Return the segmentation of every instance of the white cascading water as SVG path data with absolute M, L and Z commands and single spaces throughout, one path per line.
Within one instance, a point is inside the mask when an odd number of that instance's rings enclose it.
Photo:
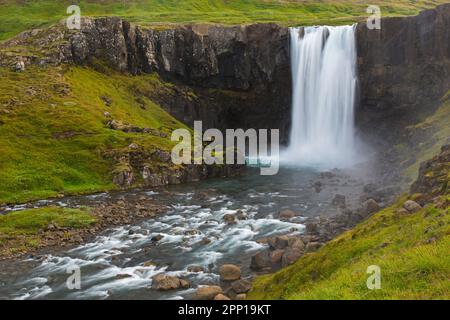
M 332 27 L 325 26 L 321 27 L 290 28 L 291 48 L 291 62 L 293 85 L 292 127 L 290 137 L 289 147 L 281 158 L 290 165 L 311 166 L 322 168 L 333 168 L 347 166 L 355 160 L 354 143 L 354 109 L 357 80 L 356 71 L 356 55 L 355 32 L 354 26 L 348 26 Z

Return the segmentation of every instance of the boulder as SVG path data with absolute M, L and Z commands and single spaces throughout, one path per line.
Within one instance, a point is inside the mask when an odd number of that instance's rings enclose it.
M 201 286 L 203 287 L 199 287 L 196 291 L 195 298 L 197 300 L 211 300 L 215 298 L 218 294 L 222 294 L 223 292 L 222 288 L 218 286 Z
M 293 248 L 301 250 L 304 250 L 305 246 L 305 245 L 301 238 L 297 237 L 290 237 L 288 241 L 288 246 L 289 248 Z
M 235 300 L 245 300 L 247 297 L 247 295 L 243 293 L 241 294 L 237 294 L 235 298 Z
M 290 219 L 295 217 L 296 215 L 297 214 L 293 211 L 288 209 L 287 210 L 283 210 L 279 212 L 279 218 L 282 219 Z
M 372 199 L 369 199 L 363 203 L 362 206 L 361 211 L 364 216 L 367 216 L 376 212 L 380 210 L 380 206 L 379 205 L 376 201 Z
M 169 290 L 174 290 L 180 288 L 182 285 L 179 278 L 162 274 L 158 274 L 152 278 L 152 288 L 156 290 L 166 291 Z
M 246 280 L 237 280 L 232 283 L 231 286 L 235 293 L 239 294 L 244 293 L 246 293 L 251 290 L 252 284 L 250 281 Z
M 270 269 L 271 267 L 271 260 L 269 250 L 264 250 L 257 253 L 253 256 L 252 257 L 251 262 L 251 266 L 250 264 L 251 269 L 260 271 L 263 270 Z
M 187 271 L 190 272 L 197 273 L 204 272 L 204 268 L 201 266 L 196 265 L 192 265 L 187 268 Z
M 230 264 L 225 264 L 227 265 L 222 265 L 219 270 L 220 279 L 223 281 L 232 281 L 240 279 L 241 275 L 241 272 L 240 267 Z
M 408 200 L 403 204 L 403 208 L 407 210 L 408 212 L 413 213 L 414 213 L 422 209 L 422 207 L 416 202 L 412 200 Z
M 283 236 L 278 236 L 271 238 L 269 238 L 268 242 L 269 246 L 272 250 L 281 249 L 283 249 L 287 247 L 289 242 L 289 237 L 285 235 Z
M 214 297 L 214 300 L 219 300 L 224 301 L 231 300 L 231 299 L 223 294 L 220 293 L 218 294 Z
M 235 215 L 231 214 L 225 214 L 223 218 L 223 219 L 226 223 L 230 225 L 231 224 L 236 224 L 236 222 Z
M 277 264 L 277 263 L 281 262 L 282 257 L 285 252 L 286 251 L 282 249 L 278 249 L 271 252 L 270 253 L 270 259 L 272 264 Z
M 283 268 L 288 266 L 294 263 L 303 255 L 303 251 L 298 249 L 287 249 L 285 253 L 283 254 L 282 258 L 281 265 Z

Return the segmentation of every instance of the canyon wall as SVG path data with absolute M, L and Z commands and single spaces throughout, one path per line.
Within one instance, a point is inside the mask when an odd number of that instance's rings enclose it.
M 177 26 L 171 29 L 152 29 L 133 25 L 118 18 L 83 18 L 80 30 L 68 30 L 61 24 L 43 32 L 32 30 L 0 45 L 0 47 L 19 46 L 25 43 L 38 48 L 49 47 L 44 57 L 30 57 L 40 64 L 61 63 L 89 64 L 96 60 L 100 60 L 121 71 L 135 74 L 156 72 L 164 81 L 176 84 L 170 94 L 165 91 L 149 93 L 149 97 L 181 121 L 191 125 L 194 120 L 204 120 L 204 127 L 231 128 L 280 128 L 283 142 L 287 142 L 291 113 L 291 79 L 289 45 L 289 29 L 275 24 L 255 24 L 238 26 L 196 25 Z M 356 30 L 358 59 L 359 95 L 357 110 L 357 123 L 361 134 L 384 140 L 401 136 L 403 128 L 434 111 L 444 93 L 450 88 L 450 3 L 424 12 L 414 17 L 382 19 L 381 30 L 369 30 L 364 23 L 358 24 Z M 6 62 L 10 56 L 1 56 L 0 62 Z
M 163 92 L 154 92 L 151 98 L 180 120 L 192 126 L 194 120 L 204 120 L 204 127 L 229 128 L 282 128 L 282 136 L 287 137 L 286 125 L 290 121 L 291 83 L 288 41 L 289 39 L 288 29 L 274 24 L 258 24 L 228 27 L 209 25 L 180 26 L 174 29 L 162 30 L 144 29 L 117 18 L 100 18 L 95 20 L 85 19 L 82 24 L 82 31 L 70 34 L 70 50 L 66 50 L 65 59 L 80 64 L 89 63 L 94 58 L 102 59 L 120 70 L 135 74 L 156 72 L 165 81 L 175 83 L 180 90 L 180 94 L 172 94 L 168 95 Z M 184 89 L 189 88 L 191 94 L 187 96 Z
M 440 103 L 440 99 L 450 88 L 450 3 L 431 10 L 427 10 L 414 17 L 382 19 L 381 30 L 369 30 L 363 22 L 357 26 L 357 42 L 360 94 L 360 102 L 358 108 L 357 125 L 368 134 L 372 133 L 386 140 L 396 139 L 405 127 L 416 122 L 433 112 Z

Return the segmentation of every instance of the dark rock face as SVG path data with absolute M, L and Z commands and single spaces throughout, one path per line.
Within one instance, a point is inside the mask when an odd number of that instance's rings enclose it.
M 450 4 L 440 6 L 435 9 L 421 12 L 418 16 L 402 18 L 387 18 L 382 20 L 381 30 L 369 30 L 363 22 L 357 26 L 357 45 L 360 88 L 360 104 L 357 122 L 367 132 L 373 131 L 375 135 L 380 135 L 384 138 L 396 137 L 403 132 L 403 128 L 407 125 L 416 122 L 417 118 L 432 112 L 442 96 L 450 87 Z
M 167 30 L 152 30 L 140 28 L 118 18 L 83 19 L 81 31 L 70 34 L 70 50 L 63 50 L 70 53 L 67 59 L 79 64 L 89 63 L 94 58 L 103 60 L 116 69 L 134 74 L 156 72 L 165 80 L 193 88 L 196 97 L 193 101 L 183 96 L 171 96 L 157 95 L 153 97 L 158 103 L 180 120 L 190 125 L 196 120 L 202 120 L 205 127 L 228 128 L 282 128 L 282 136 L 287 137 L 286 125 L 289 121 L 291 94 L 291 84 L 288 39 L 288 29 L 274 24 L 259 24 L 228 27 L 204 25 L 182 26 Z

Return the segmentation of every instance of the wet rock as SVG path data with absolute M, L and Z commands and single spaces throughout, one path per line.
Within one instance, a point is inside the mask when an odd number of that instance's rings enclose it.
M 272 264 L 274 265 L 280 263 L 282 259 L 283 255 L 285 252 L 285 250 L 279 249 L 278 249 L 271 252 L 270 253 L 270 259 Z
M 422 208 L 418 203 L 412 200 L 408 200 L 403 204 L 403 208 L 407 210 L 408 212 L 413 213 L 414 213 L 421 210 Z
M 164 237 L 163 235 L 159 234 L 151 238 L 152 243 L 153 242 L 157 242 L 163 239 Z
M 235 224 L 237 223 L 235 219 L 235 215 L 231 214 L 225 214 L 223 218 L 223 219 L 227 224 L 232 225 L 230 224 Z
M 225 264 L 227 265 L 222 265 L 219 270 L 219 274 L 222 281 L 232 281 L 240 279 L 241 275 L 241 271 L 239 266 L 234 265 L 230 264 Z
M 210 243 L 211 243 L 211 239 L 207 238 L 209 237 L 204 237 L 201 241 L 202 244 L 206 245 Z
M 238 281 L 234 281 L 231 285 L 232 290 L 233 289 L 236 294 L 245 293 L 246 293 L 251 290 L 252 284 L 250 281 L 246 280 L 236 280 Z
M 144 262 L 143 266 L 146 267 L 158 266 L 157 265 L 155 262 L 151 261 L 147 261 L 145 262 Z
M 259 271 L 266 270 L 271 268 L 271 260 L 269 250 L 264 250 L 257 253 L 253 256 L 252 255 L 251 264 L 251 269 Z
M 180 287 L 184 289 L 186 289 L 190 288 L 190 282 L 186 280 L 182 279 L 180 279 Z
M 187 269 L 188 272 L 198 273 L 203 272 L 205 271 L 203 267 L 202 266 L 194 265 L 193 266 L 189 266 Z
M 223 301 L 231 300 L 231 299 L 223 294 L 220 293 L 218 294 L 214 297 L 214 300 Z
M 279 249 L 284 249 L 288 246 L 289 242 L 289 237 L 287 236 L 275 236 L 277 237 L 270 238 L 268 241 L 269 246 L 272 250 Z
M 303 250 L 298 249 L 294 248 L 290 248 L 286 250 L 282 257 L 282 261 L 281 265 L 282 267 L 286 267 L 296 262 L 303 254 Z
M 223 291 L 221 287 L 217 286 L 202 286 L 197 289 L 195 295 L 195 299 L 198 300 L 211 300 L 215 298 L 218 294 L 223 294 Z
M 164 291 L 173 290 L 177 289 L 181 287 L 181 282 L 179 278 L 162 274 L 158 274 L 152 278 L 152 288 L 156 290 Z
M 246 214 L 241 210 L 238 210 L 236 213 L 236 218 L 239 220 L 246 220 L 247 218 Z
M 279 212 L 279 218 L 282 219 L 290 219 L 295 217 L 296 215 L 297 214 L 293 211 L 288 209 L 284 210 L 283 210 Z
M 304 250 L 305 246 L 305 245 L 301 238 L 297 237 L 290 237 L 288 241 L 288 247 L 291 248 L 295 249 Z

